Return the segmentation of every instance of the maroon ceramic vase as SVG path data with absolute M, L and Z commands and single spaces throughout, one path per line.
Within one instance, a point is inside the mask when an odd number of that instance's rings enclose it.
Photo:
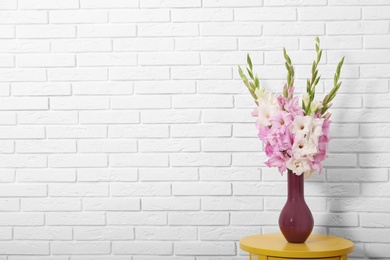
M 284 207 L 281 212 L 279 219 L 279 226 L 282 233 L 288 242 L 293 243 L 304 243 L 311 233 L 314 225 L 314 222 L 312 214 L 304 199 L 304 176 L 303 174 L 299 176 L 288 171 L 287 175 L 288 193 L 287 201 Z

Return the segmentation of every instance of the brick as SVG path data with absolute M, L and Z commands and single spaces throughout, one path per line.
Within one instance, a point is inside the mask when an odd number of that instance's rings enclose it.
M 149 22 L 147 23 L 154 22 L 169 22 L 170 20 L 170 11 L 168 10 L 146 9 L 137 9 L 133 10 L 113 10 L 109 12 L 110 22 L 113 23 L 134 23 Z
M 65 40 L 67 39 L 59 40 L 55 40 L 51 41 L 52 51 L 56 53 L 71 53 L 94 52 L 107 52 L 112 50 L 112 41 L 109 39 L 100 38 L 102 39 L 73 39 Z
M 93 23 L 106 23 L 108 20 L 108 13 L 105 11 L 95 11 L 79 10 L 75 11 L 71 10 L 60 10 L 56 11 L 53 11 L 49 12 L 49 19 L 50 23 L 55 24 L 71 24 L 78 23 L 76 24 Z
M 139 7 L 139 5 L 138 1 L 117 0 L 113 0 L 109 2 L 108 2 L 104 0 L 82 0 L 80 1 L 82 9 L 104 9 L 131 8 L 135 8 Z
M 218 255 L 216 256 L 225 255 L 236 255 L 236 244 L 233 242 L 177 242 L 175 244 L 176 254 L 179 255 Z
M 77 117 L 77 113 L 73 111 L 66 112 L 58 111 L 29 111 L 27 112 L 19 112 L 18 115 L 18 120 L 19 124 L 33 125 L 37 124 L 38 125 L 46 124 L 44 125 L 54 125 L 73 124 L 77 124 L 78 120 Z
M 90 53 L 86 54 L 78 54 L 77 57 L 77 65 L 82 67 L 86 66 L 87 67 L 104 67 L 109 66 L 113 67 L 120 66 L 133 66 L 137 65 L 137 55 L 135 54 L 131 54 L 123 53 L 119 54 L 109 53 L 96 53 L 88 54 Z
M 135 82 L 135 90 L 136 94 L 193 94 L 196 92 L 195 87 L 195 82 L 191 81 L 185 81 L 187 80 L 180 81 L 174 80 L 176 81 L 149 81 Z
M 154 228 L 146 227 L 136 227 L 135 230 L 137 239 L 142 240 L 164 240 L 168 241 L 197 240 L 197 229 L 192 227 L 152 227 Z
M 73 97 L 51 97 L 50 100 L 50 108 L 54 110 L 70 110 L 77 109 L 81 110 L 102 109 L 108 109 L 109 107 L 109 98 L 107 97 L 77 97 L 71 96 Z
M 363 227 L 386 228 L 387 228 L 390 226 L 388 220 L 387 222 L 388 216 L 388 215 L 375 212 L 376 213 L 362 213 L 358 216 L 360 216 L 360 225 Z
M 357 20 L 361 19 L 361 9 L 357 7 L 330 7 L 326 8 L 310 7 L 306 7 L 298 10 L 298 16 L 300 20 L 307 21 L 321 21 L 325 20 L 326 21 L 349 20 Z
M 100 140 L 102 139 L 95 140 L 89 139 L 91 140 L 78 140 L 77 143 L 78 151 L 82 153 L 118 153 L 133 152 L 137 152 L 137 142 L 134 140 Z
M 49 167 L 60 168 L 86 167 L 106 167 L 108 162 L 107 161 L 107 155 L 103 154 L 62 154 L 55 155 L 53 154 L 54 155 L 49 155 L 48 161 Z
M 264 24 L 264 35 L 267 36 L 284 36 L 305 35 L 324 35 L 325 33 L 325 25 L 322 23 L 315 22 L 309 23 L 304 23 L 300 22 L 302 23 L 274 23 Z
M 251 115 L 251 110 L 237 109 L 235 109 L 231 111 L 227 115 L 227 113 L 221 110 L 217 109 L 205 109 L 202 114 L 204 122 L 211 123 L 225 123 L 246 122 L 255 122 L 252 116 Z
M 30 154 L 22 155 L 11 154 L 9 155 L 0 155 L 0 162 L 2 166 L 2 167 L 6 168 L 10 167 L 11 168 L 23 168 L 27 167 L 36 168 L 47 167 L 47 156 L 45 155 L 28 155 Z
M 246 151 L 244 152 L 251 151 L 257 151 L 261 150 L 261 145 L 255 138 L 255 140 L 247 138 L 240 138 L 242 139 L 236 138 L 208 138 L 204 140 L 202 140 L 202 150 L 208 152 L 225 152 L 223 151 L 229 152 Z
M 233 153 L 232 157 L 232 165 L 235 166 L 253 166 L 257 167 L 264 166 L 262 162 L 264 162 L 268 159 L 267 158 L 264 153 L 260 153 L 259 152 L 255 153 Z
M 238 44 L 239 50 L 252 50 L 250 51 L 257 50 L 277 50 L 279 51 L 284 47 L 288 46 L 289 50 L 298 50 L 299 46 L 298 39 L 293 37 L 277 37 L 279 38 L 271 37 L 267 37 L 263 36 L 261 37 L 240 37 L 238 41 Z
M 256 226 L 273 225 L 277 225 L 280 213 L 280 211 L 268 211 L 264 212 L 235 212 L 231 213 L 231 220 L 230 224 L 233 226 L 238 226 L 236 225 L 245 226 Z
M 390 135 L 390 124 L 384 124 L 378 123 L 376 124 L 363 124 L 360 126 L 361 134 L 364 137 L 389 137 Z
M 247 198 L 249 197 L 239 198 L 241 197 L 235 198 L 222 197 L 220 198 L 202 198 L 202 208 L 203 210 L 212 211 L 230 211 L 249 210 L 254 211 L 263 209 L 263 200 L 259 198 Z
M 387 169 L 383 168 L 381 169 L 327 169 L 327 180 L 333 182 L 371 182 L 384 181 L 388 181 L 388 173 Z
M 3 10 L 13 9 L 17 9 L 17 0 L 5 0 L 0 3 L 0 9 Z
M 382 242 L 386 242 L 388 243 L 390 239 L 389 231 L 388 229 L 358 228 L 353 228 L 349 229 L 345 228 L 331 228 L 329 231 L 330 235 L 341 236 L 346 237 L 344 238 L 349 239 L 358 242 L 368 242 L 373 243 L 377 242 L 381 243 Z
M 243 0 L 238 4 L 236 1 L 232 0 L 227 0 L 223 1 L 217 0 L 204 0 L 204 3 L 203 3 L 205 7 L 234 7 L 253 6 L 260 6 L 262 5 L 262 1 L 254 0 Z
M 113 242 L 113 249 L 112 249 L 114 254 L 129 255 L 170 255 L 173 253 L 173 248 L 172 243 L 168 242 L 127 242 L 117 241 L 119 242 Z
M 51 243 L 51 250 L 52 254 L 56 255 L 60 255 L 67 254 L 73 255 L 82 254 L 80 255 L 87 254 L 97 254 L 95 255 L 104 254 L 109 254 L 111 251 L 111 246 L 110 242 L 56 242 L 56 241 Z
M 231 189 L 231 185 L 228 183 L 214 183 L 210 182 L 204 183 L 188 182 L 190 183 L 173 183 L 172 186 L 173 191 L 173 195 L 188 196 L 194 196 L 192 195 L 201 196 L 208 196 L 231 195 L 232 193 Z
M 10 255 L 21 255 L 19 254 L 28 255 L 46 255 L 50 253 L 50 247 L 49 242 L 39 242 L 27 241 L 29 242 L 21 241 L 6 241 L 8 242 L 3 241 L 5 242 L 0 242 L 0 250 L 3 254 Z
M 232 75 L 232 73 L 231 68 L 227 67 L 219 67 L 205 66 L 199 67 L 191 66 L 188 66 L 184 67 L 173 67 L 171 70 L 172 79 L 196 79 L 200 80 L 215 79 L 231 79 Z
M 191 96 L 187 95 L 189 96 L 174 96 L 172 101 L 173 105 L 173 108 L 232 108 L 233 106 L 233 99 L 231 96 L 225 95 L 201 95 Z
M 16 227 L 14 230 L 14 236 L 16 240 L 71 240 L 72 238 L 72 229 L 70 228 L 58 227 Z
M 8 53 L 46 53 L 50 51 L 50 44 L 48 41 L 44 40 L 2 40 L 0 43 L 1 52 Z
M 200 179 L 204 181 L 242 181 L 246 180 L 250 181 L 260 181 L 260 170 L 251 168 L 237 168 L 225 167 L 221 168 L 211 167 L 210 168 L 206 167 L 202 167 L 200 170 Z
M 170 157 L 170 162 L 172 166 L 183 166 L 181 167 L 194 166 L 198 167 L 205 166 L 215 166 L 213 167 L 222 166 L 230 166 L 231 162 L 231 155 L 229 154 L 213 153 L 182 153 L 178 154 L 172 154 Z
M 105 226 L 103 227 L 74 227 L 74 234 L 75 240 L 81 241 L 84 240 L 95 240 L 93 241 L 100 240 L 134 240 L 134 228 L 130 227 L 109 227 Z
M 201 7 L 201 0 L 191 0 L 183 2 L 182 1 L 168 0 L 161 0 L 157 1 L 151 0 L 142 0 L 141 3 L 141 7 L 144 8 L 171 8 L 190 7 Z
M 133 94 L 133 84 L 128 82 L 76 82 L 72 84 L 73 95 L 78 95 L 128 95 Z
M 377 258 L 386 257 L 390 254 L 390 250 L 389 249 L 388 244 L 384 243 L 380 244 L 376 243 L 367 243 L 369 244 L 365 244 L 365 250 L 366 254 L 368 257 Z
M 317 6 L 326 5 L 327 1 L 325 0 L 309 1 L 311 0 L 271 0 L 264 0 L 264 5 L 267 6 L 287 6 L 285 5 L 292 6 L 305 6 L 312 5 Z
M 48 70 L 48 76 L 49 80 L 54 81 L 79 81 L 100 80 L 107 80 L 108 78 L 108 70 L 104 68 L 69 68 L 54 68 Z
M 174 39 L 168 38 L 134 38 L 126 39 L 115 38 L 113 41 L 113 47 L 114 51 L 120 52 L 129 51 L 156 51 L 154 52 L 163 51 L 169 51 L 174 50 Z
M 14 150 L 14 146 L 15 146 L 13 141 L 0 141 L 0 153 L 13 153 L 15 149 Z
M 140 201 L 139 199 L 117 198 L 111 198 L 107 199 L 103 198 L 84 198 L 83 201 L 83 209 L 86 211 L 129 211 L 140 210 Z
M 389 182 L 385 182 L 387 183 L 374 183 L 376 184 L 370 183 L 363 183 L 362 186 L 362 195 L 367 197 L 372 196 L 384 197 L 388 197 L 390 196 L 389 187 Z
M 19 169 L 16 173 L 16 177 L 19 183 L 20 182 L 74 182 L 76 179 L 76 175 L 75 170 L 67 169 Z
M 0 211 L 3 212 L 20 211 L 20 200 L 15 198 L 3 198 L 5 199 L 0 199 Z M 5 231 L 5 229 L 2 229 L 2 231 Z M 11 235 L 10 237 L 12 237 Z
M 211 50 L 215 51 L 226 50 L 237 50 L 237 43 L 236 39 L 225 37 L 204 37 L 200 38 L 190 37 L 186 37 L 184 38 L 179 38 L 175 39 L 175 46 L 177 50 L 194 51 L 202 51 Z
M 199 65 L 200 61 L 199 54 L 195 53 L 175 52 L 158 52 L 160 53 L 152 52 L 147 52 L 143 53 L 139 53 L 139 64 L 142 65 L 195 65 Z
M 109 192 L 107 184 L 93 183 L 84 183 L 70 184 L 72 183 L 62 184 L 53 183 L 49 185 L 49 195 L 53 197 L 85 197 L 104 196 L 108 196 Z
M 313 216 L 316 220 L 317 225 L 322 226 L 322 225 L 327 226 L 358 226 L 358 215 L 356 214 L 336 213 L 314 213 Z
M 176 37 L 193 36 L 199 36 L 198 24 L 170 23 L 165 23 L 167 24 L 161 23 L 155 24 L 149 23 L 151 24 L 138 24 L 138 35 L 142 37 L 161 37 L 172 36 Z
M 49 108 L 48 99 L 44 97 L 11 97 L 9 98 L 2 98 L 2 101 L 0 105 L 0 110 L 44 110 Z
M 46 74 L 44 70 L 40 69 L 0 69 L 0 81 L 19 82 L 41 81 L 45 81 L 46 79 Z
M 75 66 L 75 58 L 73 55 L 63 54 L 38 54 L 28 55 L 24 54 L 22 55 L 16 56 L 16 64 L 20 67 L 71 67 Z
M 116 126 L 115 125 L 113 126 L 109 126 L 109 137 L 118 138 L 165 138 L 169 137 L 169 130 L 167 125 L 139 125 L 129 126 L 131 125 L 125 126 L 120 125 Z
M 110 168 L 88 168 L 84 169 L 77 169 L 77 180 L 80 182 L 121 182 L 136 181 L 138 176 L 137 169 L 127 168 L 120 169 Z
M 45 220 L 44 219 L 44 214 L 42 213 L 26 213 L 22 212 L 12 213 L 8 213 L 2 212 L 1 217 L 0 215 L 1 225 L 8 226 L 40 226 L 44 225 Z
M 390 163 L 389 161 L 388 163 L 387 159 L 390 154 L 388 153 L 373 153 L 371 154 L 365 153 L 363 154 L 359 154 L 359 166 L 366 167 L 389 167 Z
M 16 145 L 16 152 L 19 153 L 72 153 L 76 152 L 76 143 L 75 141 L 67 140 L 20 140 L 15 143 Z
M 217 52 L 207 52 L 201 53 L 201 56 L 202 64 L 209 65 L 231 65 L 236 66 L 238 61 L 243 63 L 246 62 L 246 57 L 247 53 L 246 52 L 238 51 L 233 52 L 235 53 L 224 51 L 219 51 Z M 256 65 L 259 64 L 263 64 L 264 62 L 263 56 L 263 52 L 252 51 L 251 54 L 252 64 Z M 231 81 L 229 85 L 233 85 L 235 83 Z M 240 81 L 240 87 L 243 81 Z M 203 82 L 205 83 L 209 83 L 210 85 L 210 82 Z M 236 84 L 236 88 L 237 86 L 239 84 Z
M 262 34 L 262 24 L 253 22 L 249 23 L 249 22 L 242 22 L 238 23 L 214 23 L 200 24 L 200 35 L 205 36 L 247 36 L 249 35 L 254 36 L 258 36 Z
M 244 237 L 252 235 L 255 233 L 260 234 L 262 229 L 258 228 L 257 229 L 242 227 L 200 227 L 199 230 L 200 236 L 200 240 L 204 241 L 215 240 L 219 241 L 222 240 L 232 241 L 236 241 Z
M 141 197 L 147 196 L 145 197 L 156 196 L 169 196 L 171 193 L 171 185 L 168 183 L 158 183 L 160 182 L 154 183 L 151 182 L 147 183 L 134 183 L 122 184 L 124 183 L 112 184 L 110 186 L 110 192 L 112 196 L 129 197 Z
M 230 137 L 231 135 L 231 126 L 229 125 L 215 124 L 185 124 L 181 125 L 172 125 L 171 128 L 171 135 L 174 137 Z
M 139 118 L 139 112 L 135 111 L 83 111 L 79 112 L 79 120 L 81 124 L 126 124 L 139 123 L 140 119 Z M 106 101 L 106 99 L 102 100 Z
M 81 200 L 79 199 L 65 198 L 52 198 L 48 199 L 44 198 L 43 199 L 39 198 L 23 198 L 21 201 L 21 207 L 23 211 L 28 211 L 26 212 L 33 211 L 37 212 L 54 211 L 79 211 L 82 209 L 81 206 Z
M 389 28 L 389 24 L 383 21 L 365 21 L 361 22 L 349 22 L 337 23 L 339 22 L 332 23 L 327 26 L 327 33 L 330 35 L 354 35 L 363 34 L 367 35 L 372 34 L 387 34 Z
M 109 163 L 111 166 L 118 167 L 135 167 L 133 166 L 142 167 L 157 167 L 159 166 L 164 167 L 168 166 L 168 162 L 169 160 L 168 155 L 164 154 L 136 154 L 132 155 L 122 154 L 113 154 L 109 156 Z
M 136 67 L 134 68 L 111 68 L 110 71 L 110 79 L 113 80 L 164 80 L 169 79 L 169 69 L 165 67 Z
M 373 94 L 375 95 L 365 95 L 364 98 L 364 106 L 370 108 L 379 108 L 383 107 L 386 108 L 390 107 L 390 96 L 386 95 L 379 95 Z
M 136 36 L 137 33 L 135 25 L 104 24 L 95 25 L 84 24 L 86 25 L 78 25 L 77 28 L 77 33 L 78 37 L 83 38 L 106 37 L 112 38 L 119 37 L 127 37 Z
M 357 200 L 353 198 L 345 198 L 341 199 L 333 198 L 328 200 L 329 207 L 331 211 L 341 211 L 352 212 L 350 211 L 359 212 L 366 212 L 375 211 L 376 213 L 383 212 L 390 212 L 390 200 L 386 199 L 378 199 L 373 197 L 371 198 L 361 198 Z
M 196 181 L 199 179 L 198 174 L 198 170 L 195 168 L 178 168 L 174 167 L 176 168 L 145 168 L 139 169 L 139 176 L 141 181 Z
M 216 22 L 233 21 L 233 10 L 225 9 L 216 9 L 212 8 L 204 9 L 206 8 L 201 9 L 175 9 L 171 10 L 172 21 L 177 22 Z
M 166 213 L 160 212 L 107 212 L 107 223 L 110 225 L 126 225 L 159 226 L 167 224 L 167 217 Z
M 83 212 L 49 212 L 45 214 L 46 218 L 46 225 L 51 226 L 75 226 L 73 225 L 81 226 L 86 226 L 105 225 L 106 221 L 105 220 L 105 214 L 101 212 L 87 212 L 89 213 Z
M 175 124 L 180 123 L 195 123 L 200 122 L 200 117 L 201 115 L 200 110 L 157 110 L 159 111 L 153 110 L 149 110 L 151 111 L 141 111 L 141 122 L 144 123 L 171 123 Z
M 296 10 L 293 8 L 276 8 L 263 7 L 259 8 L 240 8 L 235 10 L 235 20 L 238 21 L 294 21 L 297 19 Z
M 151 139 L 149 140 L 139 140 L 139 148 L 141 152 L 200 152 L 200 141 L 198 140 L 180 140 L 165 139 L 167 140 L 161 139 Z
M 143 198 L 142 201 L 142 209 L 145 211 L 179 211 L 196 210 L 200 210 L 200 200 L 196 198 L 179 198 L 175 197 L 173 198 Z
M 229 222 L 229 213 L 225 212 L 218 212 L 214 213 L 206 212 L 199 212 L 183 213 L 177 212 L 179 213 L 170 213 L 168 217 L 169 224 L 172 226 L 207 226 L 211 225 L 215 226 L 222 225 L 227 225 Z
M 339 50 L 337 49 L 343 50 L 362 49 L 363 47 L 363 37 L 359 36 L 343 35 L 339 36 L 321 36 L 321 48 L 328 50 L 335 50 L 333 49 Z M 315 50 L 315 40 L 311 37 L 301 37 L 300 40 L 301 45 L 303 50 Z
M 160 96 L 149 95 L 145 96 L 141 96 L 123 97 L 112 97 L 111 100 L 110 105 L 111 103 L 111 108 L 116 109 L 134 109 L 157 108 L 170 108 L 171 106 L 171 98 L 168 96 Z
M 19 38 L 29 39 L 54 38 L 72 38 L 76 37 L 76 30 L 75 26 L 63 25 L 64 26 L 42 25 L 21 25 L 16 28 L 16 37 Z
M 390 140 L 384 139 L 358 139 L 360 140 L 354 139 L 336 139 L 329 143 L 329 151 L 332 152 L 364 152 L 370 149 L 370 147 L 376 147 L 376 149 L 378 149 L 383 152 L 390 152 Z
M 33 1 L 27 0 L 20 0 L 19 3 L 19 8 L 22 9 L 75 9 L 79 8 L 79 5 L 77 0 L 70 0 L 65 2 L 60 0 L 31 0 Z
M 13 83 L 11 86 L 11 92 L 13 96 L 53 96 L 70 95 L 71 93 L 71 88 L 70 84 L 66 83 L 50 83 L 33 82 L 29 83 Z
M 51 126 L 46 129 L 48 138 L 105 138 L 107 135 L 107 127 L 103 126 Z

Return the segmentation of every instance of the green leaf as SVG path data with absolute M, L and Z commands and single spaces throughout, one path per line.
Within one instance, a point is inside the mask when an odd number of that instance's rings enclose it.
M 247 55 L 247 62 L 250 69 L 251 70 L 253 70 L 252 65 L 252 63 L 249 53 Z
M 250 71 L 247 67 L 247 71 L 251 79 L 255 79 L 254 78 L 252 71 Z
M 291 65 L 292 62 L 291 61 L 290 57 L 288 56 L 285 48 L 283 48 L 284 50 L 284 57 L 287 62 L 287 63 Z

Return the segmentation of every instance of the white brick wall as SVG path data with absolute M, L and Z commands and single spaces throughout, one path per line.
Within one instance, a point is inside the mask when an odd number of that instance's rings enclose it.
M 349 259 L 390 259 L 390 90 L 390 0 L 184 0 L 0 0 L 0 260 L 243 260 L 249 257 L 237 247 L 240 237 L 254 234 L 278 232 L 277 220 L 286 198 L 286 179 L 262 163 L 265 159 L 250 112 L 254 105 L 237 72 L 237 64 L 244 65 L 248 51 L 264 86 L 272 91 L 280 91 L 286 74 L 283 63 L 282 47 L 286 47 L 296 67 L 296 88 L 301 94 L 314 57 L 314 37 L 319 36 L 325 51 L 320 65 L 323 81 L 318 87 L 320 97 L 331 87 L 335 67 L 341 55 L 346 57 L 341 77 L 343 84 L 332 108 L 333 120 L 326 170 L 306 183 L 306 198 L 315 218 L 315 232 L 344 237 L 355 241 L 355 251 Z

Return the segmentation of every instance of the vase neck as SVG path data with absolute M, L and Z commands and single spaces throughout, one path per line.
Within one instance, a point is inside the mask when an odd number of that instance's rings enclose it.
M 304 175 L 299 175 L 299 176 L 289 171 L 288 171 L 287 175 L 288 181 L 287 179 L 288 187 L 288 200 L 304 200 Z

